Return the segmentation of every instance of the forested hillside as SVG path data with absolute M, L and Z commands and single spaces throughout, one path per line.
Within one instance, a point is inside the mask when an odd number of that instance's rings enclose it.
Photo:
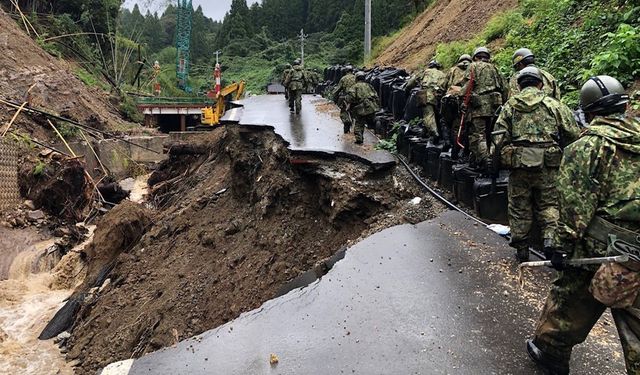
M 479 2 L 463 0 L 459 3 L 468 3 L 469 7 L 454 6 L 453 2 L 439 1 L 430 9 L 401 31 L 396 39 L 377 58 L 378 63 L 399 65 L 411 68 L 416 68 L 435 56 L 447 67 L 453 65 L 460 54 L 472 52 L 476 46 L 488 45 L 494 54 L 493 58 L 507 77 L 513 74 L 511 58 L 514 51 L 522 47 L 528 47 L 536 53 L 539 64 L 547 69 L 559 80 L 565 101 L 576 106 L 578 99 L 578 89 L 590 75 L 607 74 L 617 77 L 628 87 L 632 95 L 639 89 L 640 69 L 640 3 L 632 0 L 583 1 L 579 0 L 525 0 L 517 2 L 497 2 L 490 0 Z M 486 24 L 470 22 L 487 16 L 486 9 L 493 9 L 488 15 Z M 407 47 L 408 39 L 419 40 L 418 46 Z M 447 19 L 446 28 L 437 22 Z
M 363 64 L 364 0 L 265 0 L 248 7 L 246 0 L 234 0 L 228 13 L 222 22 L 216 22 L 204 16 L 200 7 L 194 10 L 191 56 L 193 63 L 191 86 L 195 89 L 204 89 L 210 82 L 211 71 L 216 51 L 222 51 L 222 62 L 225 72 L 224 77 L 231 80 L 246 79 L 252 92 L 258 91 L 270 80 L 279 76 L 285 64 L 300 56 L 300 42 L 297 37 L 303 29 L 308 38 L 305 43 L 306 64 L 309 68 L 322 68 L 328 64 L 350 62 Z M 143 43 L 151 59 L 158 59 L 163 66 L 164 75 L 163 86 L 171 85 L 170 77 L 175 73 L 171 66 L 175 61 L 175 20 L 176 8 L 170 4 L 161 15 L 148 13 L 143 15 L 136 4 L 133 10 L 123 9 L 120 14 L 119 29 L 124 37 Z M 380 37 L 391 33 L 410 21 L 432 0 L 395 0 L 389 1 L 373 0 L 373 37 Z

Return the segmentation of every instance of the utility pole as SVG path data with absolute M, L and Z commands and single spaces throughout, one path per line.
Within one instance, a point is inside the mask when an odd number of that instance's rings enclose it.
M 309 36 L 304 34 L 304 29 L 301 29 L 299 37 L 300 37 L 301 45 L 301 63 L 304 68 L 305 55 L 304 50 L 304 43 L 306 39 Z
M 222 51 L 218 50 L 214 52 L 216 56 L 216 65 L 220 64 L 219 63 L 219 55 L 222 54 Z
M 371 43 L 372 27 L 371 16 L 372 12 L 371 5 L 371 0 L 365 0 L 365 32 L 364 49 L 364 53 L 365 63 L 370 59 L 371 55 L 371 50 L 372 46 Z

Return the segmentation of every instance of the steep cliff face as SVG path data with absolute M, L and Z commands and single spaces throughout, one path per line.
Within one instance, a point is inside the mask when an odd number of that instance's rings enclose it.
M 400 33 L 399 37 L 386 48 L 376 59 L 375 64 L 397 66 L 409 69 L 414 69 L 432 58 L 438 44 L 459 40 L 469 39 L 482 30 L 491 17 L 503 11 L 515 8 L 518 4 L 518 0 L 438 0 L 428 9 L 419 16 Z

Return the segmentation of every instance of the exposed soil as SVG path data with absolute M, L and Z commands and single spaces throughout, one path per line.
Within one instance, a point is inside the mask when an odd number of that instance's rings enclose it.
M 481 31 L 492 16 L 509 9 L 515 8 L 518 4 L 518 0 L 486 0 L 482 1 L 470 0 L 444 0 L 435 2 L 430 8 L 415 19 L 390 46 L 385 49 L 376 60 L 376 64 L 383 66 L 393 66 L 405 68 L 411 70 L 423 65 L 431 59 L 438 44 L 459 40 L 469 39 Z
M 400 168 L 377 172 L 362 164 L 344 159 L 324 160 L 297 156 L 292 160 L 282 140 L 270 130 L 246 132 L 237 128 L 217 129 L 202 140 L 207 150 L 196 147 L 199 153 L 174 154 L 152 178 L 154 185 L 152 196 L 159 209 L 153 227 L 132 250 L 121 253 L 110 276 L 111 285 L 100 293 L 92 306 L 85 306 L 72 332 L 68 357 L 82 362 L 78 374 L 91 374 L 108 363 L 142 355 L 213 328 L 259 306 L 276 295 L 283 285 L 362 237 L 386 227 L 401 223 L 422 221 L 435 215 L 443 209 L 420 192 Z M 418 195 L 424 199 L 417 205 L 411 205 L 410 200 Z
M 33 172 L 35 163 L 25 161 L 20 167 L 19 174 L 20 195 L 33 201 L 36 207 L 40 208 L 59 219 L 76 222 L 81 220 L 86 216 L 84 212 L 91 202 L 92 196 L 94 190 L 87 176 L 84 163 L 77 159 L 60 159 L 51 161 L 43 167 L 40 173 Z
M 94 127 L 105 129 L 119 129 L 126 123 L 121 118 L 117 108 L 110 102 L 107 94 L 99 89 L 88 87 L 73 74 L 75 67 L 61 59 L 55 58 L 46 52 L 21 29 L 15 21 L 0 8 L 0 79 L 0 98 L 21 103 L 29 99 L 31 106 L 52 112 Z M 41 140 L 55 139 L 55 135 L 51 130 L 45 119 L 22 114 L 11 128 L 28 132 L 32 137 Z M 5 124 L 13 117 L 14 110 L 0 103 L 0 123 Z

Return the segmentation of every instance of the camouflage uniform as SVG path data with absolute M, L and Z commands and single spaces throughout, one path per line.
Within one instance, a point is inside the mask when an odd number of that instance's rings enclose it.
M 476 165 L 486 162 L 488 152 L 488 133 L 490 133 L 496 111 L 507 99 L 508 91 L 504 82 L 503 78 L 493 64 L 482 61 L 474 61 L 468 68 L 464 78 L 465 85 L 460 92 L 463 97 L 473 76 L 474 80 L 471 101 L 467 110 L 467 119 L 469 146 L 471 154 L 471 164 Z
M 640 234 L 640 141 L 640 121 L 621 115 L 596 117 L 584 136 L 566 149 L 559 174 L 558 185 L 560 208 L 560 218 L 558 226 L 557 244 L 573 258 L 580 258 L 608 255 L 607 246 L 595 233 L 602 225 L 592 225 L 603 219 L 609 223 Z M 534 344 L 558 362 L 568 366 L 573 346 L 583 342 L 606 308 L 604 304 L 595 299 L 589 290 L 589 286 L 598 266 L 586 266 L 566 268 L 554 282 L 536 330 Z M 640 304 L 637 298 L 631 308 L 612 308 L 612 313 L 623 346 L 628 374 L 640 374 Z
M 341 78 L 333 93 L 333 101 L 339 106 L 340 110 L 340 117 L 344 125 L 344 132 L 347 133 L 349 132 L 352 125 L 352 121 L 347 108 L 346 96 L 350 88 L 356 84 L 356 79 L 354 73 L 349 73 Z
M 287 79 L 287 78 L 291 72 L 291 69 L 288 68 L 284 70 L 281 78 L 281 82 L 285 88 L 285 98 L 288 102 L 289 96 L 288 89 L 285 83 Z
M 350 106 L 350 113 L 354 123 L 354 132 L 356 140 L 356 143 L 362 143 L 364 139 L 364 134 L 365 124 L 373 125 L 375 113 L 379 110 L 379 99 L 377 94 L 371 85 L 361 80 L 351 87 L 347 92 L 346 101 Z
M 547 96 L 549 96 L 559 100 L 561 99 L 561 93 L 556 80 L 551 74 L 546 71 L 542 69 L 538 68 L 543 80 L 543 90 Z M 520 91 L 520 89 L 517 80 L 519 72 L 517 72 L 509 79 L 509 89 L 510 97 L 517 95 Z
M 444 134 L 443 137 L 449 136 L 449 142 L 452 146 L 453 150 L 451 154 L 452 158 L 457 159 L 459 148 L 456 143 L 457 135 L 459 130 L 461 118 L 460 107 L 460 101 L 459 97 L 464 81 L 465 74 L 470 62 L 466 61 L 462 61 L 450 69 L 446 78 L 446 94 L 442 101 L 442 129 Z
M 440 70 L 433 68 L 427 68 L 424 72 L 411 78 L 408 82 L 406 88 L 409 90 L 416 87 L 419 82 L 422 88 L 420 103 L 423 107 L 423 121 L 426 131 L 426 136 L 431 137 L 439 135 L 438 130 L 438 120 L 440 116 L 438 109 L 438 104 L 444 92 L 446 84 L 446 75 Z
M 301 112 L 302 98 L 302 94 L 304 90 L 307 85 L 308 79 L 306 73 L 300 65 L 294 65 L 290 73 L 287 77 L 285 81 L 285 87 L 287 87 L 289 92 L 289 106 L 292 113 L 295 109 L 299 114 Z
M 523 252 L 528 252 L 530 233 L 534 217 L 538 221 L 544 239 L 553 240 L 559 214 L 557 204 L 556 178 L 562 155 L 562 149 L 579 137 L 580 131 L 569 108 L 560 102 L 548 96 L 541 90 L 535 87 L 528 87 L 513 97 L 504 105 L 495 127 L 495 132 L 504 131 L 506 133 L 495 136 L 491 146 L 491 156 L 497 152 L 496 145 L 500 148 L 500 158 L 502 166 L 510 170 L 508 193 L 509 204 L 508 209 L 509 222 L 511 230 L 511 246 Z

